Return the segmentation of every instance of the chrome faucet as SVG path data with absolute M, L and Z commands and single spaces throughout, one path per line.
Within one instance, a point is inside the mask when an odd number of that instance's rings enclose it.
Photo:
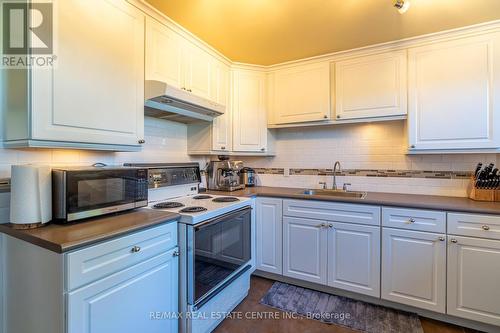
M 336 177 L 337 167 L 338 165 L 338 171 L 341 172 L 341 165 L 339 161 L 336 161 L 334 165 L 333 172 L 333 184 L 332 188 L 333 190 L 337 190 Z

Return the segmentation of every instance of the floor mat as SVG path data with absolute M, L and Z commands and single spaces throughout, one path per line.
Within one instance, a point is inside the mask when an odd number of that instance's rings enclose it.
M 418 315 L 356 300 L 299 287 L 276 281 L 263 298 L 261 299 L 260 303 L 286 312 L 293 312 L 311 319 L 319 320 L 325 323 L 339 325 L 363 332 L 376 333 L 398 333 L 402 332 L 409 333 L 424 333 Z

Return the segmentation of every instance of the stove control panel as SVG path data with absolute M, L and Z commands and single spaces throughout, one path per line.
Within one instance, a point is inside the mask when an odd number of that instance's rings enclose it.
M 156 188 L 168 186 L 182 185 L 187 184 L 200 183 L 200 172 L 198 167 L 187 167 L 183 168 L 153 168 L 148 170 L 149 184 L 149 188 Z

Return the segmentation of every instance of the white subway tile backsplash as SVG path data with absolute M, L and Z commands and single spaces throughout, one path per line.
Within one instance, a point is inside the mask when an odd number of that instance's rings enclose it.
M 407 155 L 408 146 L 404 121 L 375 123 L 344 125 L 340 126 L 280 129 L 276 133 L 276 156 L 272 158 L 242 158 L 247 165 L 258 168 L 325 168 L 332 169 L 335 161 L 340 160 L 343 169 L 367 169 L 437 171 L 472 171 L 478 162 L 488 163 L 495 160 L 500 166 L 500 154 L 451 154 Z M 356 190 L 460 196 L 465 196 L 469 180 L 457 179 L 438 179 L 378 177 L 358 177 L 339 177 L 340 182 L 350 182 Z M 327 180 L 331 186 L 331 177 L 303 175 L 292 175 L 288 177 L 267 175 L 259 175 L 259 183 L 266 186 L 319 187 L 318 182 Z

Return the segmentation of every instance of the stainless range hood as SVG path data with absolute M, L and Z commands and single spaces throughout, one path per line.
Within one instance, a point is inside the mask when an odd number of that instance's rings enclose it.
M 164 82 L 152 80 L 145 80 L 145 115 L 147 116 L 169 120 L 184 123 L 193 123 L 202 121 L 211 122 L 216 117 L 225 113 L 225 106 L 195 95 L 185 90 L 179 89 Z

